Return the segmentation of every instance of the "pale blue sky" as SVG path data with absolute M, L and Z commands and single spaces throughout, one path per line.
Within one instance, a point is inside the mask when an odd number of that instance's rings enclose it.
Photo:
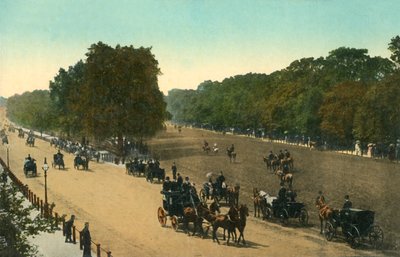
M 226 77 L 253 72 L 269 73 L 283 68 L 298 58 L 326 56 L 330 50 L 343 46 L 368 49 L 371 56 L 379 55 L 385 57 L 390 55 L 387 47 L 391 38 L 400 34 L 400 1 L 396 0 L 371 1 L 367 0 L 352 1 L 316 0 L 239 1 L 227 0 L 203 1 L 199 0 L 189 1 L 172 0 L 168 1 L 119 1 L 101 0 L 91 1 L 65 0 L 59 1 L 21 0 L 0 0 L 0 95 L 8 97 L 16 93 L 38 89 L 47 89 L 49 81 L 53 79 L 60 67 L 66 68 L 84 57 L 88 47 L 93 43 L 101 41 L 112 46 L 116 44 L 153 47 L 153 52 L 158 60 L 163 75 L 159 77 L 159 87 L 165 93 L 172 88 L 195 88 L 204 80 L 221 80 Z

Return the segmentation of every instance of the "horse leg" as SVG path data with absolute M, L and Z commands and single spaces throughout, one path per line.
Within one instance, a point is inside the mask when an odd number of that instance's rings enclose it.
M 319 215 L 320 223 L 320 234 L 323 234 L 323 217 L 322 219 L 321 215 Z
M 215 239 L 219 245 L 220 243 L 216 233 L 218 228 L 219 227 L 215 224 L 213 224 L 213 242 L 215 242 Z

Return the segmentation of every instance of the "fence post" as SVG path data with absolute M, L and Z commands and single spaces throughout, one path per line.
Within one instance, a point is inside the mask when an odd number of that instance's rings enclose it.
M 96 244 L 97 248 L 97 257 L 101 257 L 101 253 L 100 244 Z
M 63 217 L 62 222 L 63 235 L 64 237 L 66 233 L 65 232 L 65 217 L 64 219 Z
M 41 216 L 43 217 L 44 212 L 43 205 L 43 200 L 40 200 L 40 208 Z
M 59 213 L 55 212 L 55 227 L 58 227 L 59 217 L 58 218 L 58 214 Z M 63 233 L 64 235 L 64 232 Z
M 79 236 L 80 250 L 83 250 L 83 238 L 82 231 L 79 231 Z
M 76 244 L 76 228 L 74 224 L 73 227 L 73 243 Z
M 108 251 L 107 253 L 107 257 L 113 257 L 111 255 L 111 251 Z

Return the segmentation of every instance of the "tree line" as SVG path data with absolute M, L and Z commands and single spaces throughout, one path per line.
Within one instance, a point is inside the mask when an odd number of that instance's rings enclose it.
M 294 135 L 305 135 L 342 145 L 348 145 L 357 140 L 365 142 L 394 142 L 400 135 L 400 74 L 399 70 L 400 60 L 400 37 L 396 36 L 389 42 L 389 49 L 392 53 L 390 59 L 370 56 L 367 49 L 361 49 L 341 47 L 331 51 L 328 56 L 316 58 L 311 57 L 293 61 L 288 67 L 270 74 L 258 74 L 250 73 L 227 78 L 220 82 L 216 81 L 206 81 L 200 84 L 196 90 L 186 90 L 174 89 L 169 91 L 166 98 L 167 104 L 167 109 L 172 115 L 175 122 L 205 124 L 214 128 L 262 129 L 269 135 L 273 134 L 277 135 L 287 133 Z
M 100 42 L 90 46 L 86 55 L 86 61 L 81 60 L 67 69 L 60 68 L 58 73 L 49 84 L 49 90 L 38 90 L 10 97 L 7 102 L 7 115 L 14 122 L 42 131 L 53 130 L 66 137 L 86 137 L 98 141 L 112 137 L 118 138 L 121 151 L 123 137 L 128 138 L 132 137 L 141 139 L 153 135 L 159 130 L 163 128 L 164 121 L 169 117 L 166 108 L 164 97 L 158 86 L 158 77 L 161 73 L 157 61 L 150 48 L 127 46 L 120 46 L 112 47 Z

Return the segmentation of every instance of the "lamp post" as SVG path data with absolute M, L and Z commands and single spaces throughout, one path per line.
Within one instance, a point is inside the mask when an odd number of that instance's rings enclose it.
M 7 147 L 7 168 L 10 169 L 9 162 L 9 146 L 8 143 L 6 149 Z
M 48 164 L 47 163 L 46 156 L 44 159 L 44 163 L 42 168 L 44 172 L 45 184 L 45 204 L 44 202 L 45 206 L 44 208 L 45 210 L 44 215 L 47 219 L 48 211 L 48 206 L 47 189 L 47 172 L 49 168 Z

